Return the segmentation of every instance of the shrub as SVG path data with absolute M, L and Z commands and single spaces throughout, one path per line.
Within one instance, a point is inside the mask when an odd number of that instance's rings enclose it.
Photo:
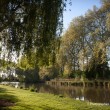
M 65 96 L 61 94 L 58 96 L 62 98 Z
M 32 88 L 29 90 L 32 92 L 36 91 Z
M 21 87 L 20 85 L 20 89 L 23 89 L 22 85 Z
M 24 90 L 29 90 L 29 88 L 24 88 Z
M 38 92 L 38 89 L 36 87 L 35 92 Z
M 29 87 L 31 92 L 34 92 L 36 88 L 35 89 L 35 85 L 33 85 Z

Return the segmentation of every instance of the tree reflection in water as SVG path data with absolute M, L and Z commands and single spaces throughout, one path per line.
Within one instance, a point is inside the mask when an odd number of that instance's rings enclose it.
M 73 98 L 77 100 L 81 100 L 83 101 L 85 100 L 91 102 L 97 103 L 101 103 L 105 104 L 110 105 L 110 88 L 96 87 L 81 87 L 69 86 L 53 85 L 38 84 L 34 86 L 38 87 L 37 88 L 39 92 L 48 93 L 50 93 L 58 95 L 63 95 L 65 97 L 69 97 Z M 24 86 L 28 87 L 31 85 L 27 84 Z

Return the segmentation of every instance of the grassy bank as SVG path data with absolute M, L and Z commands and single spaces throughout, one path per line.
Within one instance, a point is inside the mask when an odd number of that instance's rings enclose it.
M 77 101 L 70 98 L 61 97 L 57 95 L 48 94 L 44 93 L 41 93 L 31 92 L 28 90 L 17 89 L 12 87 L 1 85 L 0 86 L 0 100 L 7 100 L 12 103 L 15 103 L 11 106 L 9 106 L 0 108 L 0 110 L 2 109 L 5 110 L 110 110 L 110 106 L 106 106 L 98 104 L 95 104 L 87 102 Z

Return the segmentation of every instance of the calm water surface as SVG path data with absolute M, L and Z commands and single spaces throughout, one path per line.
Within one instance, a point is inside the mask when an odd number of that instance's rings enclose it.
M 84 100 L 96 103 L 102 103 L 108 105 L 110 105 L 110 88 L 98 87 L 81 87 L 69 86 L 53 85 L 39 84 L 35 84 L 35 86 L 38 90 L 38 92 L 45 93 L 51 93 L 56 95 L 60 95 L 59 94 L 64 96 L 65 97 L 69 97 L 73 98 L 77 100 L 81 100 L 85 101 Z M 27 87 L 31 86 L 28 84 L 23 84 L 23 86 Z

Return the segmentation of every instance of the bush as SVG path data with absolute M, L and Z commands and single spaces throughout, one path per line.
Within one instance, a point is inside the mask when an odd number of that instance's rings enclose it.
M 80 79 L 83 74 L 83 72 L 78 70 L 76 71 L 72 71 L 69 76 L 71 78 L 79 78 Z
M 29 88 L 24 88 L 24 90 L 29 90 Z
M 30 91 L 33 92 L 37 89 L 36 88 L 35 85 L 33 85 L 29 87 Z
M 35 92 L 38 92 L 38 89 L 36 87 Z
M 32 88 L 29 90 L 32 92 L 36 91 Z
M 20 89 L 23 89 L 22 85 L 21 87 L 20 85 Z
M 59 97 L 62 98 L 65 96 L 61 94 L 60 93 Z

